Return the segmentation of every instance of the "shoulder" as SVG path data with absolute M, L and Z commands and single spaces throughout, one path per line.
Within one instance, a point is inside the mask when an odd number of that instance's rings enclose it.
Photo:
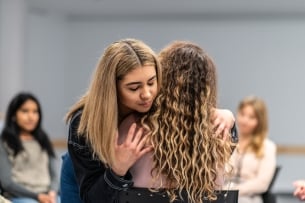
M 82 110 L 79 110 L 75 112 L 71 118 L 69 122 L 70 127 L 71 126 L 75 126 L 76 124 L 78 127 L 82 113 Z
M 9 153 L 13 153 L 13 152 L 6 142 L 1 139 L 0 140 L 0 154 L 2 154 L 2 152 L 5 152 L 9 154 Z
M 81 119 L 82 111 L 83 110 L 79 110 L 74 113 L 69 122 L 69 133 L 68 140 L 69 140 L 68 144 L 73 143 L 85 143 L 85 140 L 83 136 L 79 136 L 78 131 L 79 124 Z
M 264 142 L 265 150 L 265 151 L 270 152 L 275 152 L 276 150 L 276 144 L 271 140 L 267 138 L 266 138 Z

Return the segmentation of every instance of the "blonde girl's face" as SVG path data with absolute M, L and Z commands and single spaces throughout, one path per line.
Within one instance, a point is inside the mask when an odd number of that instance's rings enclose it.
M 134 111 L 142 113 L 146 112 L 150 109 L 157 94 L 157 79 L 156 70 L 154 66 L 148 65 L 144 65 L 146 66 L 138 67 L 131 71 L 122 78 L 124 79 L 119 80 L 117 85 L 118 89 L 118 101 L 120 114 L 124 116 Z
M 252 135 L 255 129 L 258 124 L 258 120 L 255 114 L 253 107 L 250 105 L 246 105 L 241 109 L 240 109 L 237 115 L 237 123 L 239 131 L 241 135 Z
M 38 107 L 35 101 L 31 100 L 28 100 L 17 110 L 16 115 L 16 122 L 20 129 L 25 132 L 31 132 L 35 130 L 38 124 L 40 116 L 38 111 Z

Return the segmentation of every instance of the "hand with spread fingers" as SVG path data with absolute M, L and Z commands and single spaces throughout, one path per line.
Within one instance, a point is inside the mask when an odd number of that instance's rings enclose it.
M 233 128 L 235 121 L 235 120 L 234 116 L 232 112 L 226 109 L 213 109 L 213 117 L 212 115 L 213 121 L 213 125 L 216 131 L 216 136 L 222 137 L 225 141 L 227 138 L 230 134 L 232 128 Z
M 117 135 L 115 145 L 115 162 L 111 167 L 113 171 L 114 172 L 118 175 L 120 176 L 124 176 L 130 167 L 141 157 L 148 152 L 152 150 L 152 146 L 148 146 L 146 145 L 147 137 L 143 136 L 143 129 L 141 128 L 137 129 L 136 130 L 137 126 L 134 122 L 129 129 L 128 134 L 122 144 L 118 143 L 119 137 L 118 133 Z

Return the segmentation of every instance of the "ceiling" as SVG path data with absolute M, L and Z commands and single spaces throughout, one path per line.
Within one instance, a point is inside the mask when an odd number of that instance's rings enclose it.
M 188 15 L 217 14 L 255 14 L 278 15 L 298 15 L 305 16 L 305 0 L 254 0 L 250 1 L 244 0 L 149 0 L 151 1 L 145 0 L 26 0 L 31 9 L 38 9 L 50 12 L 59 12 L 66 15 L 83 16 L 123 16 L 168 15 Z

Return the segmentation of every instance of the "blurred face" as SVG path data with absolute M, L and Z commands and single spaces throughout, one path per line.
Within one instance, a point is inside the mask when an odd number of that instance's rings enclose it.
M 239 131 L 241 135 L 251 135 L 255 129 L 258 123 L 253 107 L 249 105 L 246 105 L 238 112 L 237 117 L 237 123 Z
M 125 116 L 131 112 L 135 111 L 143 113 L 148 111 L 151 107 L 154 100 L 157 94 L 157 80 L 156 71 L 154 66 L 145 66 L 136 68 L 124 76 L 122 80 L 119 80 L 117 85 L 118 87 L 118 99 L 120 115 Z
M 27 132 L 32 132 L 37 126 L 39 119 L 40 116 L 38 111 L 38 107 L 36 103 L 32 100 L 28 100 L 17 110 L 16 115 L 16 122 L 22 131 Z

